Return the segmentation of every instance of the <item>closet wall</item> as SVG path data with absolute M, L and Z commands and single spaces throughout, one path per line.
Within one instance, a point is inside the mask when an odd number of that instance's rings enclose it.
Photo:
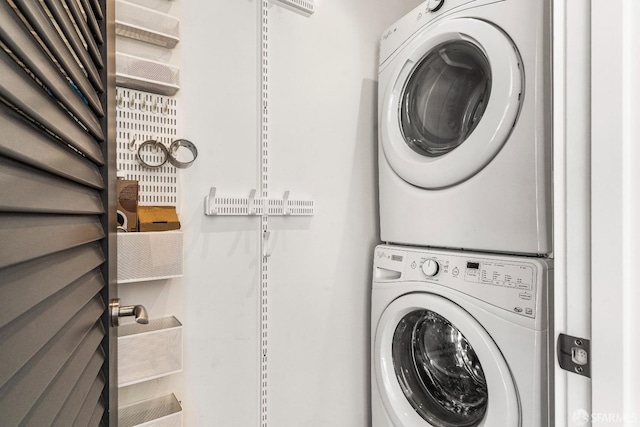
M 378 243 L 376 130 L 378 37 L 386 27 L 421 2 L 417 0 L 390 1 L 378 0 L 316 1 L 316 12 L 309 17 L 274 2 L 269 7 L 269 191 L 272 198 L 291 190 L 291 197 L 315 200 L 314 217 L 270 217 L 272 255 L 269 259 L 268 306 L 267 423 L 271 426 L 369 426 L 369 309 L 372 248 Z M 120 390 L 120 400 L 124 403 L 173 391 L 183 404 L 185 426 L 260 426 L 260 296 L 260 219 L 256 217 L 210 217 L 203 215 L 203 199 L 213 185 L 221 196 L 247 197 L 250 190 L 259 188 L 259 2 L 255 0 L 204 2 L 173 1 L 172 12 L 180 11 L 182 37 L 175 54 L 181 57 L 181 87 L 178 98 L 182 114 L 180 135 L 195 142 L 200 154 L 192 167 L 180 172 L 181 190 L 179 212 L 185 236 L 185 276 L 179 279 L 120 286 L 122 302 L 145 304 L 153 318 L 173 314 L 184 323 L 184 372 Z

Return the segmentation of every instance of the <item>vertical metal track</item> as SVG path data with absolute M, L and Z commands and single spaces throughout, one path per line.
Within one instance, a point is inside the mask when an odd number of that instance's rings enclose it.
M 261 0 L 259 9 L 260 19 L 260 32 L 259 53 L 260 63 L 259 82 L 260 100 L 259 111 L 260 171 L 260 182 L 261 196 L 264 201 L 269 197 L 268 190 L 268 97 L 268 70 L 268 14 L 269 0 Z M 261 242 L 260 246 L 261 262 L 260 329 L 260 427 L 268 427 L 268 299 L 268 255 L 266 249 L 269 234 L 268 223 L 268 216 L 264 213 L 261 218 Z

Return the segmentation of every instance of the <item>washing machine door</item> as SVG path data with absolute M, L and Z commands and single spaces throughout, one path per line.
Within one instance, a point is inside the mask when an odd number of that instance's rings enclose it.
M 486 330 L 466 311 L 448 299 L 430 293 L 414 293 L 402 296 L 391 303 L 380 318 L 375 335 L 375 369 L 377 386 L 387 413 L 396 427 L 431 427 L 520 426 L 520 407 L 511 373 L 500 351 Z
M 396 55 L 388 77 L 381 78 L 380 94 L 383 98 L 380 111 L 380 136 L 385 157 L 395 172 L 406 181 L 416 186 L 428 189 L 437 189 L 456 185 L 475 175 L 491 161 L 505 143 L 516 121 L 523 96 L 523 72 L 519 55 L 510 38 L 498 28 L 488 22 L 470 18 L 461 18 L 446 21 L 423 30 Z

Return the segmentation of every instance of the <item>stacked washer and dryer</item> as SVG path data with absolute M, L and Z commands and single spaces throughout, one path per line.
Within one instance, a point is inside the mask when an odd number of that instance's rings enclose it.
M 379 175 L 381 238 L 386 243 L 375 248 L 372 296 L 372 427 L 539 427 L 551 425 L 550 297 L 552 276 L 552 213 L 550 0 L 428 0 L 385 31 L 381 39 L 379 78 Z

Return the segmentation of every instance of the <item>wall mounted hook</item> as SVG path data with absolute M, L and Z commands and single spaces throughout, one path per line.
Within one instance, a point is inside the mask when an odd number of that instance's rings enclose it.
M 205 215 L 217 215 L 217 208 L 215 205 L 215 203 L 216 187 L 211 187 L 207 196 L 205 196 L 204 209 L 205 207 Z
M 248 214 L 250 215 L 254 215 L 256 214 L 255 201 L 256 190 L 252 189 L 249 196 L 248 201 Z
M 285 215 L 285 216 L 290 214 L 289 204 L 289 200 L 290 190 L 289 192 L 288 190 L 284 192 L 283 201 L 283 215 Z
M 265 231 L 267 230 L 263 231 L 263 257 L 267 258 L 271 256 L 272 255 L 271 238 L 271 231 Z

